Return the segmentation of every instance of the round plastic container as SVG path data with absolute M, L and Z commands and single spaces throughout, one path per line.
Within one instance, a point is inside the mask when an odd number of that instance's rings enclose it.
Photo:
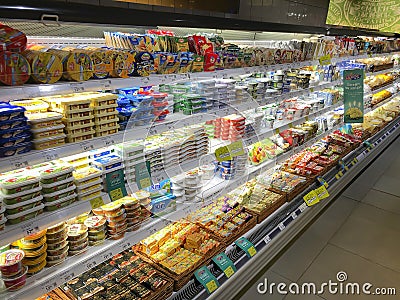
M 0 254 L 0 269 L 3 279 L 5 278 L 14 276 L 20 273 L 22 269 L 22 261 L 25 256 L 25 252 L 21 250 L 16 249 L 12 249 L 4 252 Z
M 21 288 L 25 285 L 27 276 L 28 268 L 28 267 L 23 266 L 22 269 L 22 271 L 18 274 L 14 276 L 6 278 L 7 277 L 3 277 L 2 279 L 8 291 L 15 291 Z

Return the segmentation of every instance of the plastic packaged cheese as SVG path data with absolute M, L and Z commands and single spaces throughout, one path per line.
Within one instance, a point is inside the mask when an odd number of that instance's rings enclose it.
M 32 78 L 35 82 L 40 83 L 51 84 L 57 82 L 61 77 L 63 73 L 63 66 L 61 61 L 58 56 L 48 52 L 44 52 L 32 50 L 26 50 L 23 54 L 28 60 L 30 64 L 31 68 L 31 73 Z

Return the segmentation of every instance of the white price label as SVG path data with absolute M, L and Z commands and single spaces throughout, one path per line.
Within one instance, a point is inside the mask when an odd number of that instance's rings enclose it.
M 32 98 L 41 96 L 40 95 L 40 89 L 37 87 L 24 87 L 24 92 L 27 98 Z
M 271 241 L 271 239 L 268 234 L 264 239 L 265 244 L 269 244 Z
M 308 206 L 304 203 L 301 205 L 300 205 L 299 209 L 301 213 L 304 212 L 304 211 L 307 207 Z
M 157 232 L 159 230 L 156 228 L 150 228 L 149 231 L 150 236 L 151 235 Z
M 63 282 L 67 282 L 74 278 L 76 276 L 74 272 L 68 271 L 67 271 L 63 273 L 58 276 L 58 278 L 60 278 Z
M 116 144 L 116 142 L 114 138 L 110 136 L 107 136 L 102 138 L 102 142 L 103 142 L 105 147 L 111 146 L 115 144 Z
M 31 235 L 40 231 L 39 228 L 38 224 L 32 221 L 32 222 L 25 223 L 20 226 L 21 231 L 23 232 L 25 236 Z
M 86 270 L 90 270 L 94 268 L 94 267 L 98 265 L 97 264 L 96 260 L 92 259 L 94 260 L 90 260 L 85 264 Z
M 70 87 L 74 93 L 78 93 L 86 91 L 85 90 L 85 88 L 84 83 L 72 83 L 71 82 Z
M 58 153 L 54 152 L 56 151 L 48 151 L 42 152 L 42 156 L 45 161 L 49 161 L 58 159 L 59 157 Z
M 284 224 L 283 223 L 279 223 L 278 228 L 282 231 L 286 228 Z
M 293 220 L 297 218 L 297 216 L 296 212 L 294 212 L 290 215 L 292 216 Z
M 80 146 L 83 152 L 90 151 L 90 150 L 94 150 L 96 148 L 92 141 L 84 141 L 86 142 L 82 142 L 81 141 Z
M 109 80 L 103 80 L 102 79 L 101 84 L 104 90 L 110 90 L 112 89 L 111 84 L 111 80 L 107 79 Z
M 50 279 L 41 284 L 41 286 L 40 286 L 43 293 L 47 293 L 58 287 L 58 285 L 55 279 L 53 278 Z
M 186 215 L 190 214 L 194 211 L 193 210 L 192 206 L 188 206 L 183 209 L 183 210 Z
M 125 240 L 121 241 L 119 244 L 119 247 L 121 251 L 124 251 L 128 249 L 132 246 L 131 242 L 127 241 L 123 241 Z
M 173 223 L 173 221 L 172 220 L 164 219 L 163 221 L 164 227 L 169 225 Z
M 143 77 L 139 79 L 141 80 L 140 81 L 143 87 L 144 86 L 145 86 L 149 84 L 150 80 L 150 78 L 148 77 Z
M 29 166 L 29 165 L 28 161 L 21 158 L 15 157 L 16 158 L 11 158 L 10 160 L 12 167 L 13 165 L 15 169 L 18 169 L 23 168 Z
M 154 135 L 158 134 L 158 128 L 154 127 L 150 127 L 148 130 L 148 135 Z
M 107 260 L 112 258 L 113 255 L 112 252 L 108 252 L 102 255 L 103 260 Z

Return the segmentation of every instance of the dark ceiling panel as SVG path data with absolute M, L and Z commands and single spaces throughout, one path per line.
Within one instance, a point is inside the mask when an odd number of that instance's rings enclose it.
M 69 22 L 106 24 L 113 24 L 129 26 L 142 26 L 153 27 L 160 26 L 187 27 L 243 30 L 252 31 L 289 32 L 294 32 L 324 34 L 327 30 L 322 26 L 306 26 L 302 24 L 292 24 L 278 23 L 275 19 L 271 22 L 266 22 L 266 19 L 261 16 L 259 21 L 254 21 L 236 18 L 225 18 L 223 13 L 220 17 L 201 15 L 191 15 L 179 13 L 143 10 L 118 7 L 108 7 L 96 5 L 91 5 L 59 1 L 29 0 L 18 0 L 17 4 L 15 0 L 1 0 L 0 5 L 0 17 L 5 18 L 24 19 L 39 20 L 43 14 L 53 14 L 58 15 L 60 21 Z M 341 31 L 354 36 L 357 33 L 346 30 Z M 283 14 L 279 19 L 284 18 L 284 13 L 288 10 L 283 10 Z M 358 34 L 369 34 L 365 31 Z M 273 0 L 274 7 L 277 2 Z M 218 15 L 221 13 L 214 13 L 213 15 Z M 281 1 L 286 3 L 287 6 L 287 1 Z M 103 1 L 99 0 L 99 4 Z

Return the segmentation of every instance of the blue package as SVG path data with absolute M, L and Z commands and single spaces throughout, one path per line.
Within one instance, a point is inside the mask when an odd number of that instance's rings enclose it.
M 131 102 L 127 97 L 121 96 L 119 96 L 117 100 L 117 103 L 119 107 L 123 107 L 132 105 L 131 104 Z
M 176 196 L 175 196 L 171 194 L 164 194 L 166 195 L 151 200 L 151 207 L 152 205 L 151 212 L 155 215 L 160 216 L 171 212 L 176 210 Z
M 21 118 L 20 118 L 4 121 L 0 122 L 0 132 L 4 131 L 2 130 L 7 130 L 19 127 L 22 127 L 27 125 L 27 118 L 25 117 Z
M 0 122 L 17 119 L 25 117 L 24 116 L 25 108 L 20 106 L 11 105 L 7 103 L 0 103 Z
M 29 126 L 21 126 L 23 127 L 19 127 L 5 130 L 0 130 L 0 139 L 6 139 L 14 137 L 19 137 L 23 135 L 27 132 L 29 132 L 30 128 Z
M 0 139 L 0 147 L 9 147 L 16 146 L 23 143 L 29 142 L 31 139 L 31 135 L 29 132 L 25 132 L 20 135 L 16 137 L 12 137 L 8 138 Z
M 7 157 L 12 156 L 18 154 L 22 154 L 31 151 L 32 147 L 32 142 L 26 142 L 28 143 L 24 143 L 14 146 L 10 147 L 6 147 L 0 148 L 0 157 Z
M 150 106 L 152 103 L 154 99 L 152 96 L 144 95 L 135 95 L 134 97 L 130 98 L 133 105 L 138 106 Z
M 140 89 L 140 87 L 130 87 L 132 88 L 128 88 L 118 89 L 118 93 L 126 96 L 129 95 L 133 95 L 137 94 Z

